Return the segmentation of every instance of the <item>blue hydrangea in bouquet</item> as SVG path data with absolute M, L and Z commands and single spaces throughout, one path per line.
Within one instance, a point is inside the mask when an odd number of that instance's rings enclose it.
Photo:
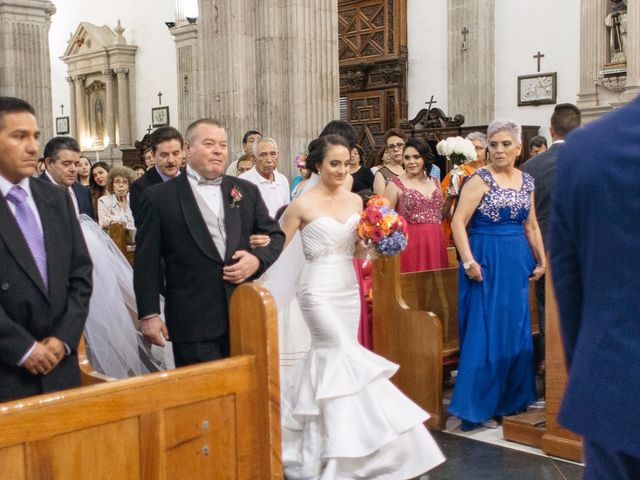
M 387 256 L 395 256 L 405 249 L 407 245 L 408 239 L 407 223 L 405 219 L 389 206 L 388 200 L 380 195 L 372 195 L 367 204 L 367 208 L 362 212 L 360 220 L 358 224 L 358 236 L 368 245 L 372 245 L 377 253 Z M 368 262 L 369 258 L 368 256 L 364 264 Z

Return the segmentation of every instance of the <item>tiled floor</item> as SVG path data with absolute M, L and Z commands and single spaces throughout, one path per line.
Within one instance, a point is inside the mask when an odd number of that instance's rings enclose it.
M 420 478 L 424 480 L 481 480 L 485 479 L 496 480 L 578 480 L 582 478 L 583 467 L 575 464 L 485 443 L 460 436 L 441 432 L 431 432 L 439 444 L 447 459 L 445 463 Z

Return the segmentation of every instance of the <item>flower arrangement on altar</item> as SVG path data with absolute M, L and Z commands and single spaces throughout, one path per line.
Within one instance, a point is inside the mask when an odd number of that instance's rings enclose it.
M 477 153 L 473 144 L 470 140 L 464 139 L 461 137 L 457 136 L 455 137 L 449 137 L 439 142 L 436 146 L 438 154 L 445 156 L 452 162 L 453 166 L 451 170 L 451 180 L 447 189 L 447 195 L 456 197 L 459 195 L 462 184 L 465 177 L 469 176 L 472 170 L 464 167 L 466 163 L 477 160 Z
M 373 245 L 376 252 L 386 256 L 392 256 L 396 255 L 406 248 L 408 239 L 407 226 L 406 220 L 393 209 L 389 206 L 389 202 L 381 195 L 372 195 L 367 204 L 367 208 L 362 212 L 360 220 L 358 224 L 358 236 L 368 245 Z

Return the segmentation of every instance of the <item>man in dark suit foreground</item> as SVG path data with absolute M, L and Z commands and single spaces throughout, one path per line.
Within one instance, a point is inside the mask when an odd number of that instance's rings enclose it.
M 184 143 L 183 138 L 179 131 L 171 126 L 157 128 L 149 135 L 150 150 L 153 156 L 154 165 L 148 168 L 144 175 L 132 183 L 130 190 L 130 206 L 137 229 L 141 221 L 141 196 L 143 191 L 152 186 L 174 178 L 181 173 L 180 169 Z
M 228 159 L 226 130 L 216 120 L 202 119 L 189 126 L 185 136 L 187 163 L 186 172 L 172 180 L 147 188 L 142 195 L 142 220 L 137 232 L 134 272 L 134 286 L 143 335 L 155 344 L 164 346 L 164 339 L 171 337 L 176 365 L 180 366 L 229 357 L 228 301 L 236 285 L 258 277 L 276 260 L 284 245 L 284 235 L 276 222 L 272 220 L 256 186 L 244 180 L 223 175 Z M 161 274 L 166 284 L 165 325 L 160 317 L 159 292 Z M 266 245 L 252 250 L 249 239 L 252 234 L 268 235 Z
M 640 416 L 638 412 L 640 391 L 640 274 L 640 96 L 630 104 L 570 134 L 559 155 L 552 210 L 550 247 L 553 277 L 558 301 L 562 333 L 569 373 L 568 383 L 558 419 L 563 425 L 584 437 L 585 479 L 640 479 Z
M 581 125 L 581 112 L 575 105 L 568 103 L 556 105 L 550 120 L 550 133 L 552 137 L 552 145 L 523 164 L 522 170 L 534 177 L 535 191 L 534 195 L 536 214 L 542 235 L 545 248 L 548 252 L 549 244 L 549 221 L 552 195 L 556 184 L 556 167 L 559 153 L 567 135 Z M 545 318 L 545 277 L 544 275 L 535 283 L 535 293 L 539 318 L 540 336 L 540 352 L 541 365 L 544 366 L 546 325 Z
M 92 218 L 96 218 L 89 189 L 81 185 L 77 180 L 77 176 L 80 163 L 80 157 L 81 151 L 78 143 L 74 138 L 65 136 L 59 136 L 53 138 L 47 142 L 44 152 L 45 160 L 45 171 L 39 178 L 67 188 L 77 214 L 85 214 Z
M 66 190 L 47 182 L 31 178 L 37 163 L 39 147 L 39 131 L 33 108 L 24 101 L 9 97 L 0 97 L 0 363 L 0 402 L 78 386 L 80 378 L 76 349 L 86 320 L 91 289 L 91 263 L 70 197 Z

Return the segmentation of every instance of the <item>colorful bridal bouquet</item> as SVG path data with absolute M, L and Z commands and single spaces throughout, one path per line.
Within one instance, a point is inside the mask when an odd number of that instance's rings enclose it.
M 408 239 L 407 224 L 406 220 L 393 209 L 389 206 L 389 202 L 382 195 L 373 195 L 369 200 L 366 208 L 361 215 L 358 225 L 358 236 L 368 245 L 372 245 L 377 253 L 387 256 L 395 256 L 406 248 Z M 370 260 L 368 255 L 365 264 Z
M 436 149 L 439 154 L 447 157 L 453 164 L 451 171 L 451 179 L 446 193 L 450 196 L 458 196 L 463 182 L 464 177 L 468 176 L 472 173 L 473 169 L 465 165 L 466 163 L 477 160 L 477 153 L 472 142 L 461 137 L 450 137 L 441 141 L 436 145 Z
M 306 168 L 306 159 L 308 154 L 307 152 L 303 152 L 296 155 L 294 161 L 295 167 L 299 170 Z

